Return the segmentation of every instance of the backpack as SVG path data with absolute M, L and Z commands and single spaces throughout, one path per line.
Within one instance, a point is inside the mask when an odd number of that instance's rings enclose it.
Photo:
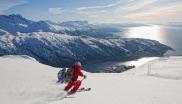
M 59 71 L 57 75 L 58 79 L 57 83 L 63 83 L 70 82 L 73 75 L 74 69 L 72 68 L 63 68 L 63 69 Z
M 68 68 L 65 74 L 65 82 L 71 82 L 72 77 L 73 75 L 74 69 L 72 68 Z

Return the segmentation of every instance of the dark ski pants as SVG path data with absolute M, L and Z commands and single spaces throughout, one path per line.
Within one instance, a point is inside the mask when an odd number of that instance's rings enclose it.
M 73 93 L 76 93 L 79 88 L 81 84 L 81 81 L 80 80 L 76 80 L 78 81 L 70 82 L 68 83 L 64 89 L 65 91 L 69 91 L 69 90 L 73 85 L 73 90 L 72 88 Z

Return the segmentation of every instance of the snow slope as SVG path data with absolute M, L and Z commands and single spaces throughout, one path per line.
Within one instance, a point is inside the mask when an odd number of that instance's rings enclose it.
M 59 96 L 64 93 L 63 91 L 64 85 L 56 84 L 56 75 L 59 70 L 58 68 L 55 68 L 41 64 L 34 60 L 34 59 L 27 56 L 5 56 L 0 58 L 0 102 L 3 104 L 181 104 L 182 100 L 182 57 L 178 57 L 162 58 L 149 62 L 144 65 L 134 69 L 119 74 L 117 73 L 96 73 L 94 74 L 85 72 L 88 77 L 87 79 L 83 81 L 82 86 L 86 87 L 90 87 L 93 89 L 89 92 L 79 92 L 76 94 L 62 100 L 59 99 Z

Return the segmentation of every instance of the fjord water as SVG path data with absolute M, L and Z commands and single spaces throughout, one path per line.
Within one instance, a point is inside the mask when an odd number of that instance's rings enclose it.
M 170 26 L 152 25 L 148 25 L 150 26 L 145 26 L 131 27 L 123 28 L 122 27 L 121 32 L 117 33 L 116 37 L 129 38 L 139 38 L 150 39 L 154 40 L 159 41 L 159 42 L 169 46 L 175 50 L 176 51 L 172 51 L 167 55 L 182 55 L 182 27 L 176 26 Z M 91 65 L 86 66 L 85 68 L 90 71 L 93 72 L 102 68 L 113 67 L 121 65 L 126 65 L 126 66 L 130 65 L 134 65 L 137 67 L 157 58 L 158 57 L 149 57 L 147 58 L 142 58 L 137 60 L 122 62 L 109 62 L 99 63 Z
M 124 38 L 142 38 L 155 40 L 159 41 L 159 42 L 169 46 L 177 51 L 169 53 L 171 54 L 180 55 L 182 54 L 182 27 L 178 26 L 167 26 L 155 25 L 152 25 L 148 26 L 144 26 L 132 27 L 123 29 L 123 31 L 118 35 Z
M 155 40 L 168 46 L 169 46 L 175 50 L 175 51 L 168 52 L 168 55 L 182 55 L 182 27 L 178 26 L 167 26 L 155 25 L 152 25 L 148 26 L 142 26 L 126 28 L 121 32 L 119 36 L 123 37 L 124 38 L 142 38 Z M 122 62 L 122 64 L 127 65 L 135 65 L 136 67 L 141 65 L 156 58 L 152 58 L 148 57 L 150 58 L 142 58 L 138 60 L 129 61 L 125 62 Z

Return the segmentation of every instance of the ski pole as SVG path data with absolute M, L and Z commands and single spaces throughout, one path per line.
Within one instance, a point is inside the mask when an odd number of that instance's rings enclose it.
M 82 82 L 85 78 L 84 78 L 80 81 Z
M 81 82 L 85 79 L 87 78 L 85 77 L 83 78 L 82 78 Z

